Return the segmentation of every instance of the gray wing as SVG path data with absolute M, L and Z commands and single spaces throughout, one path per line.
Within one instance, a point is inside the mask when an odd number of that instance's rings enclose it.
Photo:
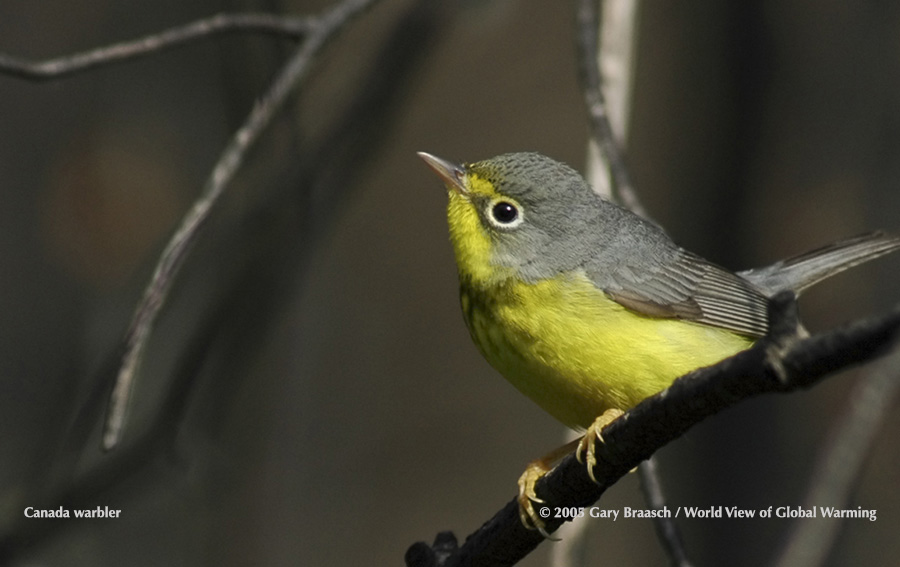
M 761 291 L 748 281 L 692 253 L 679 249 L 668 261 L 656 264 L 652 270 L 632 270 L 625 264 L 621 264 L 604 278 L 603 289 L 613 300 L 634 311 L 653 317 L 679 318 L 725 329 L 754 338 L 764 336 L 768 329 L 767 298 Z

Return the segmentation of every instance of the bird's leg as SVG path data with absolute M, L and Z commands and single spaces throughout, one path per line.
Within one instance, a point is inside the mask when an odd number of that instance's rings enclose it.
M 534 511 L 533 503 L 544 503 L 544 500 L 537 496 L 534 488 L 537 481 L 551 471 L 556 464 L 575 449 L 579 442 L 577 439 L 554 450 L 541 458 L 529 463 L 518 481 L 519 492 L 518 499 L 520 520 L 526 529 L 536 529 L 546 538 L 553 539 L 545 529 L 544 523 L 538 514 Z
M 608 425 L 625 413 L 618 409 L 612 408 L 607 410 L 600 416 L 595 421 L 586 431 L 584 435 L 579 442 L 575 454 L 578 461 L 586 465 L 588 474 L 592 481 L 597 482 L 593 470 L 597 462 L 595 452 L 596 442 L 603 443 L 602 430 Z M 581 458 L 584 454 L 584 460 Z
M 596 483 L 592 468 L 596 463 L 595 448 L 595 440 L 603 443 L 602 431 L 605 427 L 624 413 L 618 409 L 609 409 L 596 419 L 592 425 L 585 432 L 584 436 L 558 448 L 539 459 L 529 463 L 518 481 L 519 491 L 518 499 L 520 520 L 527 529 L 536 529 L 546 538 L 553 539 L 545 529 L 545 525 L 542 519 L 534 510 L 533 503 L 543 504 L 544 500 L 538 497 L 535 491 L 535 485 L 537 481 L 551 471 L 556 464 L 575 449 L 575 457 L 582 463 L 586 463 L 589 476 Z M 582 461 L 582 454 L 586 456 Z

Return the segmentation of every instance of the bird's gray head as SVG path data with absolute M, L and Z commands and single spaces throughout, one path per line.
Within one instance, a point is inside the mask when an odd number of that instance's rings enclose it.
M 569 166 L 537 153 L 511 153 L 463 166 L 468 182 L 468 197 L 478 214 L 482 227 L 490 236 L 492 243 L 492 262 L 499 266 L 514 268 L 522 278 L 532 281 L 580 266 L 586 257 L 594 256 L 588 250 L 596 246 L 603 233 L 616 227 L 609 226 L 617 216 L 617 207 L 597 195 L 579 173 Z
M 444 179 L 449 194 L 448 217 L 451 237 L 461 275 L 467 279 L 488 282 L 512 276 L 530 282 L 555 276 L 561 272 L 590 266 L 594 271 L 617 266 L 624 252 L 622 244 L 627 244 L 634 232 L 641 233 L 644 220 L 597 195 L 579 173 L 566 165 L 536 153 L 510 153 L 479 162 L 458 165 L 425 153 L 419 153 L 428 165 Z

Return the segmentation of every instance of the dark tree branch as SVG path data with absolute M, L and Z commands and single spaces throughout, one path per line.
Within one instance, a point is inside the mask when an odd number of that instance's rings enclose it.
M 612 199 L 644 217 L 648 216 L 632 186 L 621 151 L 615 138 L 610 122 L 606 103 L 602 90 L 602 79 L 597 60 L 599 19 L 596 0 L 577 0 L 576 5 L 578 60 L 583 93 L 589 116 L 590 133 L 610 171 L 610 176 Z
M 212 208 L 227 188 L 240 167 L 249 148 L 252 147 L 291 94 L 308 74 L 315 56 L 351 19 L 373 4 L 375 0 L 345 0 L 324 14 L 282 68 L 270 88 L 255 106 L 241 128 L 237 131 L 214 167 L 200 195 L 166 246 L 134 315 L 124 340 L 126 349 L 121 368 L 112 392 L 102 443 L 103 448 L 107 450 L 114 448 L 118 442 L 125 422 L 127 405 L 144 350 L 157 316 L 166 299 L 172 283 L 198 234 L 208 219 Z
M 710 367 L 696 370 L 675 381 L 670 388 L 644 401 L 607 427 L 603 433 L 605 442 L 596 446 L 598 462 L 594 469 L 597 485 L 590 480 L 583 465 L 570 455 L 536 485 L 537 493 L 551 509 L 558 506 L 583 507 L 593 505 L 606 489 L 656 451 L 701 421 L 745 399 L 772 392 L 788 392 L 812 386 L 829 374 L 882 356 L 895 347 L 900 336 L 900 304 L 884 315 L 866 318 L 808 338 L 801 338 L 795 334 L 797 322 L 796 305 L 790 292 L 774 297 L 770 310 L 773 332 L 751 348 Z M 436 565 L 459 566 L 487 566 L 512 565 L 536 548 L 544 539 L 538 532 L 525 529 L 519 518 L 517 501 L 515 497 L 498 513 L 468 538 L 461 548 Z M 547 530 L 553 533 L 564 521 L 550 517 L 546 523 Z M 410 549 L 415 558 L 428 558 L 420 543 Z M 407 563 L 419 567 L 429 563 Z
M 61 78 L 102 66 L 114 64 L 163 51 L 199 39 L 235 32 L 273 35 L 298 40 L 322 26 L 317 18 L 301 18 L 259 13 L 220 14 L 133 40 L 43 61 L 35 61 L 0 53 L 0 73 L 35 81 L 42 81 Z

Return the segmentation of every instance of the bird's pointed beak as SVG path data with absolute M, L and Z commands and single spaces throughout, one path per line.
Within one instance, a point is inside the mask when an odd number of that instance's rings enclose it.
M 462 165 L 458 165 L 425 152 L 417 152 L 420 158 L 424 160 L 428 166 L 442 178 L 449 189 L 451 189 L 461 194 L 465 195 L 468 191 L 465 185 L 465 170 Z

